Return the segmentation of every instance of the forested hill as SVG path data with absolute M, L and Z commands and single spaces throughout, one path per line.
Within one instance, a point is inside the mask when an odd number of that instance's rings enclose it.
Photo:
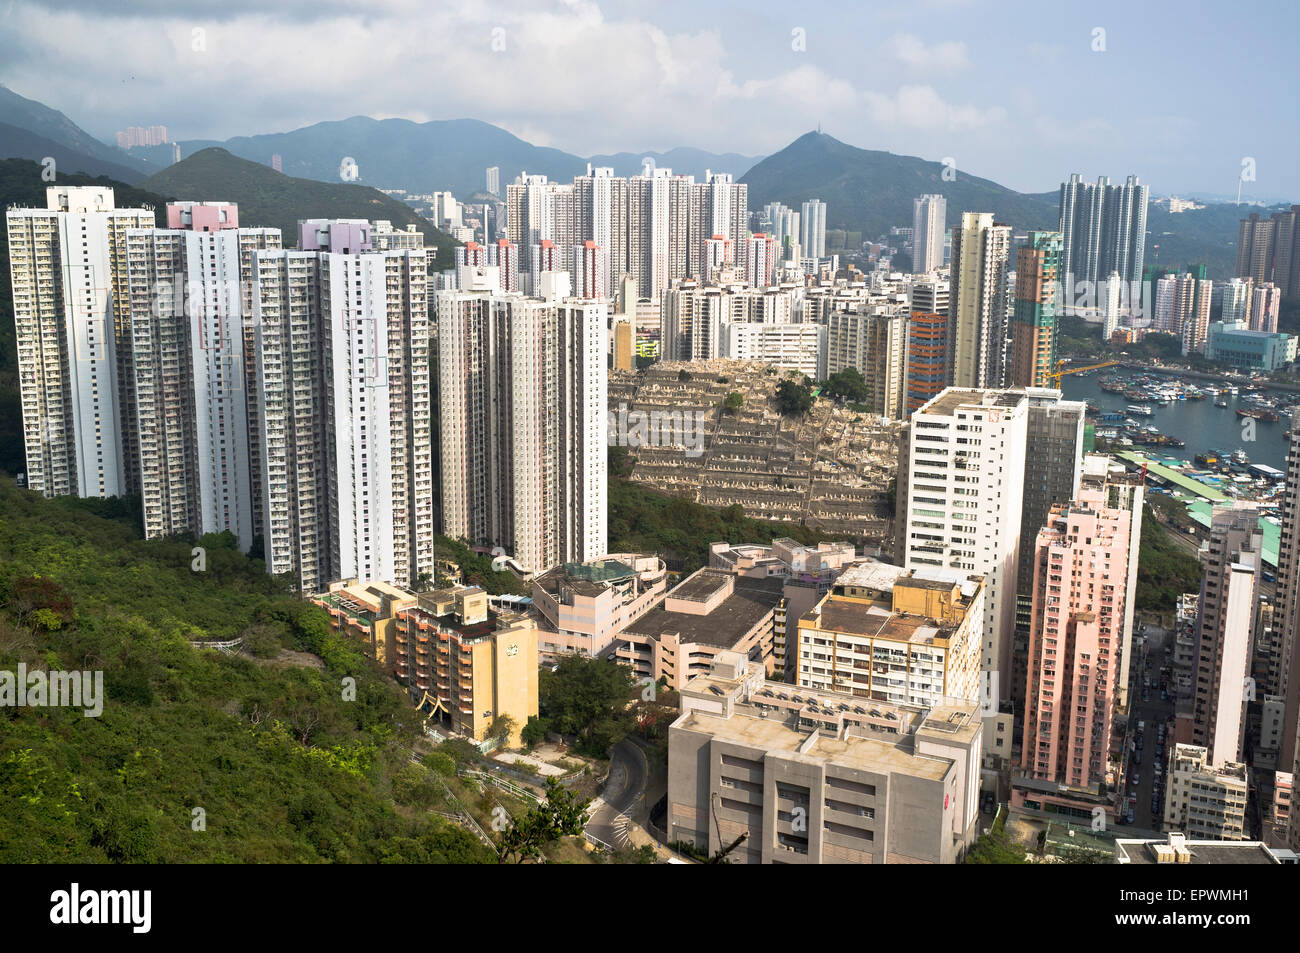
M 135 517 L 117 502 L 42 498 L 4 481 L 0 488 L 0 673 L 26 670 L 103 671 L 104 697 L 99 718 L 70 708 L 0 706 L 0 862 L 486 862 L 495 857 L 470 834 L 427 812 L 404 806 L 401 792 L 412 783 L 409 751 L 417 739 L 417 718 L 396 686 L 383 679 L 363 657 L 359 646 L 333 636 L 323 611 L 282 593 L 260 564 L 239 553 L 231 537 L 147 542 L 137 538 Z M 240 657 L 191 647 L 191 640 L 244 638 L 250 652 Z M 206 568 L 194 572 L 193 545 L 206 548 Z M 355 700 L 345 700 L 344 678 L 356 679 Z

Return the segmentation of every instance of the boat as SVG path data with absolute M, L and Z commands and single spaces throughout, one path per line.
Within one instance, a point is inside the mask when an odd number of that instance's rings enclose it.
M 1251 407 L 1253 408 L 1237 408 L 1235 412 L 1239 417 L 1247 417 L 1256 419 L 1265 422 L 1275 422 L 1279 420 L 1279 415 L 1272 411 L 1267 409 Z
M 1216 399 L 1214 403 L 1215 406 L 1221 408 L 1228 408 L 1228 403 L 1224 398 L 1220 397 L 1221 398 Z
M 1241 449 L 1237 449 L 1232 452 L 1230 456 L 1231 462 L 1238 465 L 1243 466 L 1249 465 L 1250 460 L 1245 451 Z
M 1143 404 L 1141 405 L 1131 405 L 1127 406 L 1126 411 L 1130 414 L 1148 417 L 1153 416 L 1153 411 L 1149 404 Z

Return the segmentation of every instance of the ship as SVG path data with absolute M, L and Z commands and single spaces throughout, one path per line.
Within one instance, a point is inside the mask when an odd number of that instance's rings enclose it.
M 1220 397 L 1221 398 L 1216 399 L 1214 403 L 1215 406 L 1221 408 L 1228 408 L 1228 403 L 1224 398 Z
M 1151 407 L 1145 403 L 1141 405 L 1129 405 L 1126 409 L 1127 413 L 1134 415 L 1149 417 L 1154 413 Z
M 1235 412 L 1240 417 L 1250 417 L 1265 422 L 1275 422 L 1280 419 L 1278 414 L 1271 410 L 1260 408 L 1237 408 Z

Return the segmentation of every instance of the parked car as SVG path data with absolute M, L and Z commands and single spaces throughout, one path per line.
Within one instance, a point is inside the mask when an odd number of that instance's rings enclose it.
M 1133 824 L 1135 819 L 1135 812 L 1131 807 L 1127 812 L 1127 824 Z

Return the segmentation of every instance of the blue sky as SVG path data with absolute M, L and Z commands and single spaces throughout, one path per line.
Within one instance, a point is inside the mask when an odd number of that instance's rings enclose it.
M 853 145 L 957 162 L 957 168 L 1026 191 L 1052 190 L 1070 171 L 1117 177 L 1136 172 L 1158 193 L 1234 192 L 1244 157 L 1254 159 L 1257 181 L 1245 183 L 1246 196 L 1300 199 L 1299 71 L 1295 49 L 1300 5 L 1283 2 L 1244 3 L 919 0 L 863 4 L 644 2 L 628 0 L 454 0 L 433 4 L 411 0 L 292 0 L 272 6 L 252 0 L 189 4 L 148 0 L 104 10 L 90 0 L 11 1 L 0 21 L 0 80 L 21 94 L 52 105 L 101 138 L 127 125 L 167 124 L 174 138 L 214 138 L 277 131 L 358 114 L 425 119 L 472 117 L 496 123 L 529 140 L 580 154 L 688 147 L 768 154 L 815 126 Z M 1097 28 L 1104 30 L 1104 51 L 1095 50 Z

